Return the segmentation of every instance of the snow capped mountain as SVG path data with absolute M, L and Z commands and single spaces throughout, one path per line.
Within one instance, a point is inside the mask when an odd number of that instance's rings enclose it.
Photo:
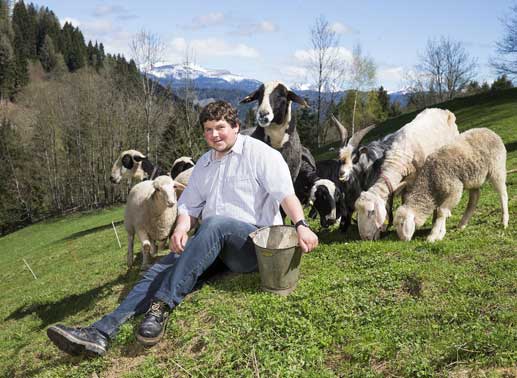
M 190 64 L 188 66 L 183 64 L 164 64 L 156 67 L 149 73 L 165 85 L 171 84 L 174 85 L 185 85 L 186 81 L 191 80 L 196 88 L 201 89 L 207 88 L 216 89 L 236 89 L 246 91 L 251 91 L 256 89 L 262 82 L 252 79 L 246 78 L 240 75 L 234 74 L 226 70 L 215 70 L 207 69 L 198 65 Z

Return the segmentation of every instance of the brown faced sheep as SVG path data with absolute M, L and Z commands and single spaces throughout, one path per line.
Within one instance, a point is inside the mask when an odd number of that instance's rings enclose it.
M 394 223 L 400 240 L 411 240 L 416 227 L 422 226 L 436 208 L 437 218 L 427 239 L 431 242 L 442 240 L 446 232 L 446 218 L 451 215 L 451 210 L 459 203 L 464 189 L 469 190 L 469 201 L 465 212 L 458 227 L 464 228 L 473 214 L 480 195 L 480 188 L 487 179 L 499 194 L 502 210 L 502 218 L 503 228 L 507 227 L 509 218 L 508 209 L 508 197 L 505 183 L 506 179 L 506 149 L 500 137 L 491 130 L 484 128 L 478 128 L 464 132 L 451 143 L 439 149 L 428 157 L 414 184 L 409 189 L 406 195 L 404 204 L 396 212 Z

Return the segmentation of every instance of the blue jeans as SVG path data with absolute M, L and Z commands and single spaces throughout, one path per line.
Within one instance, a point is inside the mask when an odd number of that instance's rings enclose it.
M 92 325 L 104 334 L 110 337 L 114 336 L 120 326 L 132 316 L 146 312 L 154 298 L 161 300 L 173 308 L 179 304 L 187 294 L 191 292 L 200 276 L 219 256 L 223 262 L 231 271 L 243 273 L 257 271 L 257 262 L 253 244 L 248 235 L 257 229 L 256 226 L 227 217 L 219 216 L 213 216 L 203 221 L 195 235 L 188 240 L 184 250 L 181 254 L 170 253 L 151 266 L 144 276 L 133 288 L 115 310 Z

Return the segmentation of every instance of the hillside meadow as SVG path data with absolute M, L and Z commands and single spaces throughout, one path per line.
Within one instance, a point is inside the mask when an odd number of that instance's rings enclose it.
M 343 236 L 337 229 L 320 230 L 317 222 L 311 223 L 320 235 L 320 246 L 302 259 L 301 279 L 296 290 L 288 298 L 261 292 L 259 274 L 228 275 L 204 285 L 192 294 L 173 312 L 163 342 L 146 350 L 136 342 L 134 334 L 140 318 L 130 321 L 122 328 L 107 355 L 96 359 L 67 356 L 54 347 L 46 337 L 46 328 L 51 324 L 87 325 L 115 307 L 139 277 L 138 266 L 128 271 L 125 264 L 126 236 L 122 223 L 123 207 L 57 218 L 36 224 L 0 238 L 0 377 L 412 377 L 517 377 L 517 173 L 508 177 L 510 223 L 506 231 L 501 228 L 501 212 L 497 196 L 488 184 L 483 187 L 478 208 L 467 228 L 461 232 L 456 226 L 466 205 L 465 196 L 448 221 L 448 231 L 444 240 L 433 245 L 424 241 L 431 227 L 429 221 L 411 242 L 399 242 L 393 229 L 378 242 L 359 241 L 356 226 Z M 454 111 L 461 131 L 475 127 L 489 127 L 502 137 L 508 150 L 508 169 L 517 168 L 517 89 L 453 100 L 440 106 Z M 368 139 L 375 138 L 397 129 L 414 117 L 416 112 L 386 121 Z M 113 221 L 123 245 L 120 249 L 113 230 Z M 318 158 L 334 157 L 335 152 L 322 152 Z M 35 279 L 23 260 L 34 270 Z

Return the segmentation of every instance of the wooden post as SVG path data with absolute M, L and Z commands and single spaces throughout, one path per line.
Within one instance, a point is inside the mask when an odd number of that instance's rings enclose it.
M 113 221 L 112 220 L 112 224 L 116 237 L 119 247 L 120 248 L 122 248 L 121 243 L 119 239 L 117 231 Z

